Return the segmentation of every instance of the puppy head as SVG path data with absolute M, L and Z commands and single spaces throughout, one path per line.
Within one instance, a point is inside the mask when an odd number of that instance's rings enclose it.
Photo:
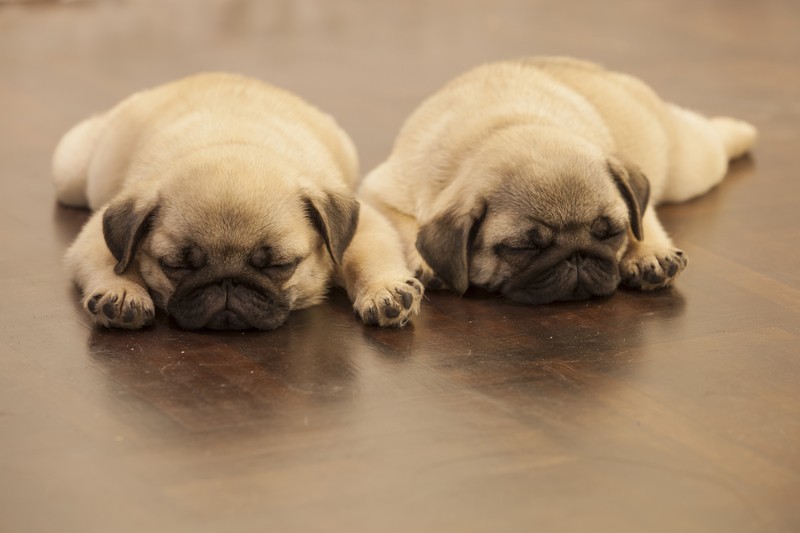
M 419 252 L 437 274 L 456 291 L 463 292 L 471 284 L 499 292 L 518 302 L 535 304 L 610 295 L 620 282 L 618 264 L 631 238 L 642 239 L 641 217 L 648 199 L 649 186 L 645 177 L 634 167 L 604 156 L 594 148 L 578 144 L 569 148 L 561 144 L 549 146 L 544 143 L 531 153 L 481 154 L 475 163 L 464 168 L 464 179 L 454 181 L 428 221 L 421 226 L 417 241 Z
M 311 306 L 325 297 L 334 265 L 339 262 L 355 231 L 359 208 L 355 199 L 347 193 L 299 185 L 296 180 L 280 176 L 264 177 L 262 171 L 229 162 L 224 165 L 194 168 L 165 182 L 159 190 L 144 194 L 135 192 L 112 203 L 104 214 L 104 231 L 107 244 L 117 261 L 116 270 L 119 274 L 136 264 L 157 305 L 167 310 L 182 327 L 189 329 L 274 329 L 285 321 L 291 310 Z

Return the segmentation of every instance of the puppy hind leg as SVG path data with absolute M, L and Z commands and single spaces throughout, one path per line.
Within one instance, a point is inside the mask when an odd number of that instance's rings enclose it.
M 714 117 L 710 119 L 711 123 L 721 140 L 726 152 L 728 159 L 732 160 L 742 156 L 752 149 L 756 142 L 757 138 L 757 132 L 756 128 L 747 122 L 727 117 Z
M 87 186 L 88 170 L 91 159 L 105 123 L 105 116 L 101 115 L 84 120 L 69 130 L 59 141 L 52 160 L 52 172 L 57 200 L 62 204 L 75 207 L 88 207 Z
M 707 118 L 695 112 L 670 104 L 668 108 L 672 119 L 672 145 L 670 153 L 670 168 L 663 194 L 658 198 L 652 198 L 656 203 L 667 202 L 681 202 L 703 194 L 718 184 L 725 176 L 728 164 L 728 157 L 721 138 L 712 122 Z
M 422 284 L 415 278 L 407 266 L 399 236 L 389 221 L 371 206 L 362 202 L 361 210 L 357 229 L 353 239 L 344 254 L 339 274 L 339 281 L 346 289 L 358 316 L 368 325 L 395 326 L 403 326 L 418 312 L 424 291 Z
M 81 291 L 83 308 L 96 323 L 102 326 L 132 329 L 140 328 L 152 322 L 155 313 L 154 304 L 136 267 L 132 264 L 124 274 L 118 275 L 113 271 L 117 262 L 106 245 L 102 231 L 102 218 L 104 210 L 100 210 L 92 216 L 66 254 L 65 261 L 72 278 Z

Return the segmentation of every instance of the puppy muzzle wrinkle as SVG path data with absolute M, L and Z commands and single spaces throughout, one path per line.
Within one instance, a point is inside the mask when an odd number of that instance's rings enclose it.
M 581 252 L 576 252 L 569 256 L 566 260 L 567 264 L 579 270 L 581 268 L 583 261 L 583 257 Z
M 619 274 L 616 262 L 609 258 L 587 253 L 584 249 L 561 254 L 557 261 L 549 260 L 544 265 L 533 264 L 509 279 L 502 292 L 513 301 L 530 304 L 543 304 L 558 301 L 576 300 L 610 296 L 619 284 Z
M 279 295 L 273 295 L 265 288 L 259 287 L 250 281 L 236 278 L 223 278 L 212 282 L 177 290 L 168 307 L 170 314 L 186 329 L 254 329 L 269 330 L 278 327 L 289 317 L 290 305 Z

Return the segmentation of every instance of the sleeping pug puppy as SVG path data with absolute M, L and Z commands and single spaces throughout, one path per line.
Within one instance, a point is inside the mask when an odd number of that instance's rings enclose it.
M 424 102 L 406 122 L 388 159 L 365 178 L 359 194 L 389 217 L 402 236 L 408 261 L 428 287 L 435 288 L 443 283 L 462 294 L 470 284 L 501 293 L 515 301 L 533 304 L 611 295 L 620 283 L 644 291 L 668 286 L 688 264 L 686 254 L 675 247 L 657 219 L 654 204 L 682 201 L 704 193 L 723 179 L 729 159 L 742 155 L 755 143 L 756 131 L 750 124 L 727 118 L 707 118 L 663 101 L 639 80 L 586 62 L 564 58 L 537 58 L 485 65 L 463 75 Z
M 66 262 L 83 295 L 83 306 L 100 326 L 138 328 L 153 321 L 155 306 L 166 310 L 185 329 L 274 329 L 283 323 L 291 311 L 320 303 L 332 281 L 345 287 L 364 322 L 388 326 L 404 325 L 418 310 L 423 287 L 408 271 L 394 228 L 370 206 L 361 207 L 351 192 L 357 180 L 357 158 L 350 139 L 330 118 L 292 94 L 252 79 L 226 74 L 200 74 L 131 96 L 109 111 L 80 123 L 64 136 L 54 154 L 53 169 L 58 201 L 70 206 L 87 206 L 96 211 L 67 253 Z

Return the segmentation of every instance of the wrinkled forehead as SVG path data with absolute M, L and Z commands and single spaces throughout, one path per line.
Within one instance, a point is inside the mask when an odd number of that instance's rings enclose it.
M 250 188 L 245 190 L 207 191 L 198 190 L 182 195 L 170 195 L 163 198 L 155 222 L 163 245 L 182 245 L 191 244 L 202 248 L 209 252 L 230 253 L 249 250 L 256 246 L 289 246 L 301 254 L 309 245 L 311 225 L 306 218 L 302 199 L 296 194 L 283 194 L 278 191 L 260 191 Z
M 500 187 L 495 190 L 494 203 L 500 208 L 496 210 L 500 216 L 533 219 L 558 227 L 576 224 L 587 224 L 601 216 L 626 217 L 626 207 L 604 163 L 600 162 L 568 159 L 557 162 L 520 166 L 509 171 Z

